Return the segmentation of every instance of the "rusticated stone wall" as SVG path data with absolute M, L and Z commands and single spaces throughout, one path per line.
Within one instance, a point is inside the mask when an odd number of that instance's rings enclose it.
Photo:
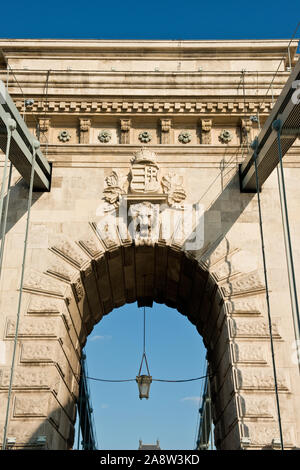
M 185 42 L 181 48 L 172 42 L 137 43 L 56 41 L 5 41 L 0 44 L 27 97 L 34 98 L 33 106 L 24 110 L 22 98 L 13 76 L 9 76 L 9 90 L 32 132 L 36 132 L 36 120 L 40 123 L 42 150 L 52 164 L 52 179 L 50 193 L 34 193 L 14 377 L 7 435 L 16 438 L 16 448 L 70 449 L 73 444 L 82 348 L 95 324 L 115 308 L 129 302 L 147 303 L 160 302 L 176 309 L 190 320 L 204 340 L 212 373 L 211 384 L 216 445 L 220 449 L 240 449 L 243 437 L 249 437 L 251 449 L 272 448 L 272 441 L 279 438 L 260 240 L 256 194 L 240 194 L 238 168 L 247 151 L 247 144 L 258 133 L 258 124 L 253 117 L 258 113 L 263 124 L 271 108 L 271 98 L 264 98 L 266 88 L 287 46 L 285 41 L 250 42 Z M 293 348 L 294 336 L 287 278 L 276 173 L 266 181 L 261 193 L 274 341 L 285 449 L 300 448 L 299 371 Z M 28 188 L 14 170 L 10 202 L 3 269 L 0 286 L 0 442 L 3 434 L 18 302 Z M 299 235 L 300 231 L 299 146 L 297 141 L 284 160 L 296 273 L 300 271 Z M 199 220 L 201 244 L 191 247 L 175 223 L 170 230 L 167 222 L 197 204 L 201 205 L 204 214 Z M 136 237 L 119 215 L 124 197 L 130 206 L 129 220 L 137 230 Z M 278 95 L 288 76 L 283 62 L 274 82 L 274 97 Z M 43 93 L 48 67 L 50 71 L 47 97 Z M 245 80 L 245 97 L 241 90 L 242 72 Z M 294 61 L 295 43 L 290 51 Z

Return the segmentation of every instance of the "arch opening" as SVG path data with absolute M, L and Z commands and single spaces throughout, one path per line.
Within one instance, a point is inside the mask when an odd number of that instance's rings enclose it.
M 180 379 L 206 375 L 206 350 L 194 326 L 173 309 L 154 303 L 152 308 L 146 308 L 146 351 L 150 372 L 153 379 L 150 389 L 149 400 L 139 400 L 138 389 L 135 379 L 139 368 L 143 350 L 143 311 L 134 303 L 115 309 L 98 323 L 89 336 L 84 350 L 88 367 L 88 376 L 92 378 L 89 382 L 95 426 L 100 449 L 137 449 L 140 441 L 155 444 L 158 438 L 161 449 L 195 449 L 197 444 L 197 429 L 199 425 L 199 409 L 205 380 L 183 383 L 163 383 L 154 379 Z M 100 377 L 114 379 L 134 379 L 130 382 L 110 383 L 94 380 Z M 78 437 L 78 427 L 76 427 L 75 447 L 81 442 L 82 432 Z
M 88 237 L 75 243 L 66 239 L 51 245 L 49 266 L 44 274 L 30 271 L 24 284 L 27 300 L 24 322 L 34 326 L 39 341 L 31 345 L 29 341 L 21 347 L 31 359 L 25 358 L 23 362 L 32 361 L 32 377 L 36 373 L 45 392 L 45 407 L 43 425 L 34 414 L 28 426 L 26 446 L 31 447 L 34 440 L 41 432 L 47 436 L 47 448 L 59 449 L 72 448 L 74 441 L 74 425 L 76 417 L 76 405 L 79 394 L 80 358 L 88 337 L 100 320 L 114 309 L 135 302 L 140 306 L 152 306 L 153 302 L 174 308 L 188 319 L 202 337 L 206 348 L 211 377 L 210 384 L 213 407 L 214 434 L 216 447 L 220 449 L 239 449 L 241 445 L 241 434 L 249 431 L 243 424 L 243 411 L 239 395 L 241 379 L 234 367 L 239 353 L 235 340 L 237 328 L 234 317 L 244 312 L 260 315 L 258 297 L 265 293 L 257 272 L 243 273 L 234 266 L 233 257 L 238 250 L 231 248 L 227 242 L 208 252 L 190 254 L 174 243 L 168 244 L 162 241 L 149 245 L 136 245 L 130 240 L 119 241 Z M 41 389 L 32 400 L 40 403 Z

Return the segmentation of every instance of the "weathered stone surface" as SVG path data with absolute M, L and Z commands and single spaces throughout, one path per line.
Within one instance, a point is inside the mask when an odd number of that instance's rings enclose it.
M 269 355 L 268 350 L 269 345 L 256 342 L 241 342 L 241 341 L 237 344 L 232 344 L 233 357 L 235 362 L 244 363 L 257 363 L 266 364 L 268 360 Z
M 239 397 L 240 415 L 247 417 L 256 417 L 254 418 L 269 417 L 276 418 L 275 404 L 273 396 L 265 395 L 259 395 L 255 394 L 254 396 L 250 395 L 244 395 Z
M 173 41 L 92 41 L 10 40 L 1 39 L 0 43 L 25 95 L 36 97 L 25 119 L 31 132 L 35 133 L 35 120 L 39 119 L 42 145 L 47 141 L 47 155 L 52 164 L 51 191 L 34 196 L 17 346 L 16 362 L 9 434 L 16 436 L 20 448 L 33 445 L 38 435 L 47 436 L 46 449 L 67 449 L 72 447 L 75 402 L 79 392 L 80 356 L 89 334 L 101 317 L 124 303 L 138 301 L 140 305 L 151 305 L 153 301 L 163 302 L 184 314 L 203 336 L 213 377 L 211 383 L 217 447 L 221 449 L 241 449 L 241 436 L 250 435 L 252 448 L 263 448 L 278 436 L 274 406 L 274 384 L 271 362 L 265 284 L 263 277 L 257 195 L 240 193 L 239 166 L 245 156 L 245 141 L 258 133 L 258 124 L 249 118 L 259 114 L 262 125 L 272 106 L 270 97 L 260 102 L 272 74 L 278 67 L 278 58 L 286 54 L 289 41 L 182 41 L 179 45 Z M 287 441 L 300 447 L 300 418 L 298 402 L 300 387 L 298 365 L 293 362 L 294 335 L 284 252 L 277 178 L 273 173 L 264 184 L 261 193 L 269 287 L 269 294 L 283 426 Z M 0 380 L 1 397 L 0 422 L 0 442 L 3 434 L 5 402 L 8 390 L 19 293 L 28 189 L 14 170 L 8 217 L 9 226 L 0 287 L 0 334 L 2 345 Z M 295 272 L 300 272 L 299 224 L 299 144 L 297 140 L 283 160 L 294 250 Z M 276 100 L 288 76 L 283 61 L 273 83 L 273 94 Z M 21 114 L 25 111 L 21 90 L 10 80 L 9 90 Z M 51 54 L 51 95 L 47 101 L 44 96 L 45 78 Z M 239 93 L 241 69 L 245 69 L 245 96 Z M 293 40 L 289 48 L 294 65 L 297 45 Z M 129 212 L 120 213 L 121 202 L 126 199 Z M 5 83 L 7 71 L 3 68 L 0 77 Z M 68 136 L 67 141 L 59 140 L 58 135 Z M 191 219 L 184 218 L 190 208 Z
M 267 368 L 253 368 L 249 369 L 245 368 L 243 369 L 237 369 L 236 374 L 237 387 L 241 389 L 258 389 L 267 390 L 274 389 L 274 378 L 273 371 Z M 283 372 L 277 370 L 277 385 L 280 390 L 289 390 L 289 381 L 287 375 Z
M 231 319 L 229 323 L 230 325 L 231 336 L 234 337 L 269 337 L 270 335 L 269 326 L 267 322 L 261 319 L 256 319 L 252 318 L 250 319 L 241 318 L 237 319 Z M 277 324 L 273 322 L 272 327 L 272 335 L 275 339 L 280 337 Z
M 19 327 L 18 336 L 21 337 L 41 336 L 50 337 L 57 337 L 60 321 L 60 319 L 56 318 L 31 318 L 33 319 L 26 318 L 20 323 Z M 12 318 L 7 319 L 6 338 L 14 337 L 15 333 L 16 325 L 16 320 Z
M 14 373 L 13 382 L 13 388 L 45 389 L 49 388 L 51 383 L 51 376 L 48 375 L 50 370 L 49 368 L 33 367 L 28 368 L 24 367 L 23 368 L 19 367 Z M 8 388 L 10 380 L 10 369 L 5 368 L 1 368 L 0 373 L 0 388 Z
M 48 412 L 49 400 L 50 398 L 48 394 L 35 393 L 35 396 L 26 394 L 17 394 L 15 398 L 13 414 L 15 418 L 26 417 L 48 417 Z

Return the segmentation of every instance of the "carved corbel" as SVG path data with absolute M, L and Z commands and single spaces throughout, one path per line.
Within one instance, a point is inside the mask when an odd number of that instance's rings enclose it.
M 202 119 L 200 120 L 201 140 L 201 144 L 211 144 L 211 138 L 212 120 L 210 119 Z
M 49 140 L 49 133 L 50 123 L 50 119 L 40 118 L 39 117 L 38 122 L 37 136 L 41 143 L 50 141 Z
M 120 122 L 121 140 L 121 144 L 130 144 L 130 138 L 131 120 L 129 119 L 121 119 Z
M 241 140 L 241 144 L 244 145 L 251 142 L 251 137 L 252 121 L 249 119 L 241 119 L 240 124 Z
M 79 121 L 79 143 L 82 144 L 88 144 L 89 142 L 89 133 L 91 125 L 91 120 L 89 119 L 80 118 Z
M 172 121 L 169 119 L 162 119 L 160 120 L 161 134 L 161 144 L 170 144 L 170 133 L 172 125 Z

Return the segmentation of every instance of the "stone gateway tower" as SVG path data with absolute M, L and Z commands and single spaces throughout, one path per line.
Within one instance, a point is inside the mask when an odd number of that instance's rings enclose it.
M 0 444 L 4 435 L 15 439 L 14 448 L 72 449 L 79 385 L 81 351 L 94 325 L 115 308 L 132 301 L 147 306 L 154 301 L 164 303 L 185 315 L 203 338 L 208 354 L 216 447 L 220 449 L 240 449 L 246 440 L 250 449 L 271 449 L 280 438 L 272 362 L 266 293 L 269 297 L 284 449 L 300 448 L 300 379 L 285 253 L 276 169 L 265 182 L 260 192 L 268 278 L 267 293 L 262 258 L 257 193 L 240 192 L 239 166 L 248 155 L 249 145 L 272 110 L 272 97 L 276 100 L 297 61 L 297 41 L 291 42 L 288 55 L 288 41 L 128 41 L 18 40 L 0 40 L 0 75 L 30 131 L 39 138 L 43 155 L 51 165 L 51 184 L 48 191 L 34 191 L 31 207 L 24 280 L 20 290 L 27 211 L 28 183 L 13 166 L 0 287 Z M 300 148 L 298 139 L 283 159 L 296 277 L 300 276 Z M 14 370 L 11 374 L 15 346 Z

